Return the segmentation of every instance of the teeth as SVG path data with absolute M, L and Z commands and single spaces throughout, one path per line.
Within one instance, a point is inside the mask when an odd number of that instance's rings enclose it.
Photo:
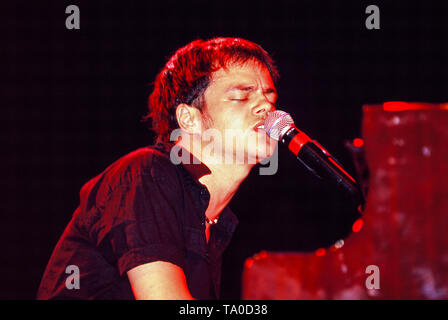
M 264 125 L 261 125 L 256 128 L 258 129 L 264 129 Z

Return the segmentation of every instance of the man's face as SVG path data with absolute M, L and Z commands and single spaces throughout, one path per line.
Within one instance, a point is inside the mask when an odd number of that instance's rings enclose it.
M 269 138 L 263 130 L 256 128 L 262 124 L 268 112 L 273 110 L 277 97 L 277 93 L 272 79 L 268 69 L 259 63 L 250 61 L 242 65 L 229 65 L 226 69 L 222 68 L 212 74 L 211 81 L 204 94 L 205 102 L 205 111 L 209 118 L 208 125 L 220 132 L 223 138 L 223 152 L 229 154 L 236 154 L 236 147 L 230 139 L 225 139 L 227 133 L 237 133 L 236 141 L 244 144 L 244 157 L 251 157 L 258 162 L 273 154 L 277 142 Z M 229 144 L 233 149 L 229 150 Z

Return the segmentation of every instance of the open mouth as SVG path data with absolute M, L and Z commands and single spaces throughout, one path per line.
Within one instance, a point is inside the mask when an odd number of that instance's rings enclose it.
M 264 130 L 264 121 L 262 121 L 258 122 L 254 127 L 254 130 L 258 132 L 259 131 Z

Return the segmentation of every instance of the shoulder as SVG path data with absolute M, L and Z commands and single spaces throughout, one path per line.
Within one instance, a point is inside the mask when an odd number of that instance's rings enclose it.
M 168 183 L 172 188 L 179 183 L 181 178 L 179 171 L 176 165 L 171 162 L 169 154 L 152 146 L 148 146 L 133 151 L 121 157 L 110 165 L 100 174 L 85 184 L 81 190 L 81 196 L 94 193 L 96 199 L 101 198 L 107 198 L 115 189 L 123 189 L 138 185 L 142 180 L 146 183 L 152 182 L 160 184 Z
M 125 155 L 116 161 L 107 168 L 104 173 L 108 178 L 110 184 L 115 185 L 124 185 L 140 177 L 151 176 L 154 180 L 163 181 L 167 179 L 173 179 L 178 177 L 178 172 L 175 164 L 171 162 L 168 154 L 152 146 L 147 146 L 149 147 L 140 148 Z

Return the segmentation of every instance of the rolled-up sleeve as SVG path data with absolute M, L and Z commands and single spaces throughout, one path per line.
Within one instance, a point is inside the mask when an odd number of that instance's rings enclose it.
M 172 180 L 166 177 L 149 174 L 137 174 L 129 181 L 116 187 L 110 194 L 102 209 L 102 214 L 94 229 L 97 245 L 107 245 L 110 249 L 115 258 L 120 275 L 139 265 L 155 261 L 168 261 L 184 269 L 184 244 L 180 218 L 182 197 Z

